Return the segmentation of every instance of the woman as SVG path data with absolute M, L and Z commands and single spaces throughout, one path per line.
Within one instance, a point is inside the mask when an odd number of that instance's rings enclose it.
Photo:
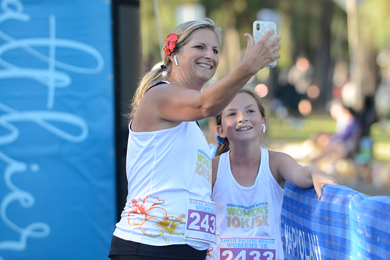
M 221 40 L 221 29 L 217 27 L 211 19 L 204 19 L 184 23 L 176 27 L 166 39 L 164 65 L 144 76 L 133 100 L 130 118 L 127 163 L 128 195 L 126 204 L 113 236 L 109 256 L 113 259 L 205 259 L 209 244 L 215 241 L 215 206 L 211 200 L 211 161 L 210 150 L 203 134 L 196 121 L 219 114 L 251 77 L 273 60 L 277 59 L 281 56 L 275 52 L 280 49 L 280 35 L 268 41 L 274 31 L 269 32 L 255 44 L 251 35 L 245 34 L 248 44 L 243 60 L 233 72 L 201 92 L 202 87 L 213 77 L 219 62 L 218 53 Z

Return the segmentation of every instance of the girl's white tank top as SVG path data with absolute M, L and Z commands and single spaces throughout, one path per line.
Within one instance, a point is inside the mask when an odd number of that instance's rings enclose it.
M 220 156 L 216 182 L 213 188 L 212 198 L 216 205 L 217 241 L 218 247 L 214 245 L 210 250 L 208 255 L 208 259 L 219 259 L 221 254 L 225 257 L 234 256 L 233 259 L 239 254 L 250 254 L 251 257 L 257 256 L 266 259 L 284 259 L 283 249 L 281 241 L 281 228 L 280 228 L 282 204 L 284 191 L 276 181 L 270 170 L 269 163 L 269 154 L 267 149 L 261 148 L 261 158 L 260 165 L 254 185 L 250 187 L 244 187 L 237 183 L 231 171 L 229 155 L 230 155 L 230 150 Z

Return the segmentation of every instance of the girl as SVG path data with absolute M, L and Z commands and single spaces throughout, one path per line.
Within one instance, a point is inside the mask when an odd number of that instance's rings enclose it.
M 320 200 L 323 186 L 329 184 L 337 184 L 335 180 L 322 171 L 310 166 L 301 166 L 289 155 L 260 148 L 261 139 L 267 128 L 267 122 L 261 100 L 255 91 L 243 88 L 216 119 L 218 136 L 221 144 L 218 148 L 216 155 L 212 162 L 212 183 L 213 187 L 212 198 L 216 205 L 216 221 L 218 241 L 218 246 L 209 250 L 208 259 L 246 259 L 265 259 L 284 259 L 281 241 L 280 223 L 283 195 L 283 188 L 286 181 L 293 183 L 303 188 L 309 188 L 314 187 Z

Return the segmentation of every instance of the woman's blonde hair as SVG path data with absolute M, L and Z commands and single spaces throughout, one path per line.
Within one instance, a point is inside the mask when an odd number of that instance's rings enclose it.
M 250 95 L 255 99 L 260 112 L 263 118 L 265 117 L 265 111 L 261 97 L 259 96 L 255 90 L 245 87 L 238 92 L 241 93 L 246 93 Z M 218 156 L 230 150 L 229 142 L 227 138 L 225 138 L 226 142 L 225 140 L 224 143 L 219 145 L 216 151 L 215 157 L 216 156 Z M 216 124 L 222 126 L 222 116 L 223 110 L 220 114 L 215 117 Z
M 148 89 L 154 84 L 162 80 L 166 80 L 169 78 L 172 68 L 172 63 L 167 54 L 164 59 L 163 64 L 166 68 L 164 70 L 160 67 L 149 72 L 142 78 L 138 86 L 134 96 L 130 107 L 132 112 L 128 115 L 129 119 L 133 118 L 140 101 Z M 187 44 L 189 40 L 189 36 L 197 29 L 209 29 L 213 31 L 217 37 L 218 43 L 220 46 L 222 39 L 222 32 L 221 28 L 217 27 L 213 20 L 207 18 L 203 18 L 205 19 L 196 20 L 183 23 L 174 28 L 171 32 L 177 34 L 178 38 L 174 52 L 179 53 L 185 44 Z

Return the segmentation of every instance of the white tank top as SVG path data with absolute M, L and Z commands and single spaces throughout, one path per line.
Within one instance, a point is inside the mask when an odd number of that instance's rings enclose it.
M 177 127 L 151 132 L 134 132 L 130 129 L 128 144 L 126 172 L 127 170 L 128 190 L 127 201 L 119 222 L 113 234 L 120 238 L 150 245 L 188 244 L 198 250 L 204 250 L 209 248 L 209 242 L 194 239 L 186 233 L 189 215 L 189 202 L 191 198 L 193 203 L 211 203 L 211 167 L 210 150 L 202 131 L 196 122 L 182 122 Z
M 220 255 L 227 259 L 245 259 L 242 255 L 246 255 L 246 259 L 284 259 L 283 249 L 281 241 L 281 233 L 280 225 L 283 196 L 284 191 L 277 182 L 271 172 L 269 166 L 269 154 L 267 149 L 261 148 L 261 158 L 259 170 L 254 185 L 250 187 L 244 187 L 237 183 L 231 171 L 229 155 L 230 155 L 230 150 L 220 156 L 217 178 L 212 193 L 212 199 L 216 203 L 217 221 L 217 234 L 218 248 L 214 245 L 209 251 L 208 259 L 220 259 Z M 241 254 L 241 257 L 235 258 Z

